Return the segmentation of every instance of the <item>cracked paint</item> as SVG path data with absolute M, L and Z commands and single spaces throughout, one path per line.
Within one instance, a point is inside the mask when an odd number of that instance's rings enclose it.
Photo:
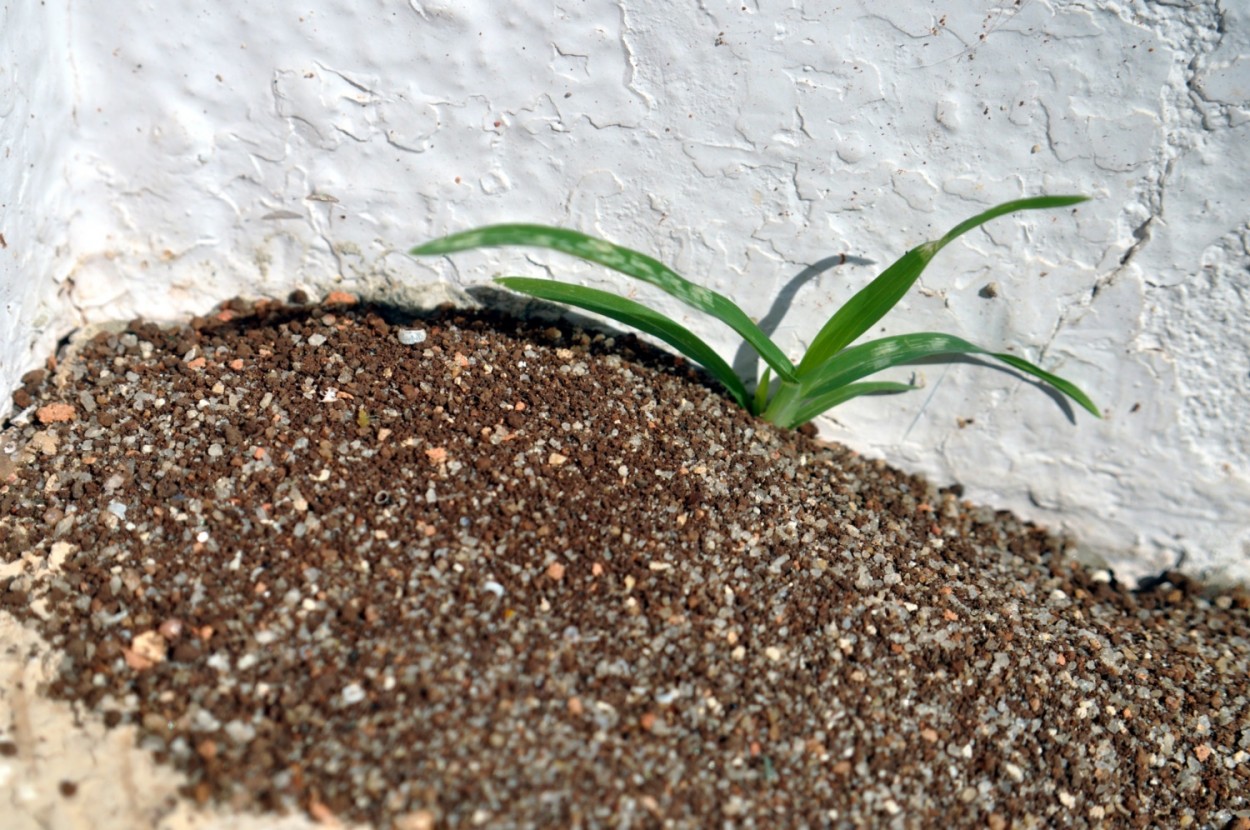
M 1098 197 L 1078 209 L 1001 218 L 944 248 L 913 291 L 868 336 L 935 330 L 1024 356 L 1077 381 L 1107 412 L 1104 422 L 1070 421 L 1052 399 L 1011 372 L 967 363 L 924 368 L 929 388 L 909 396 L 855 401 L 822 423 L 827 435 L 964 489 L 968 496 L 1071 532 L 1127 579 L 1176 562 L 1217 578 L 1250 578 L 1250 455 L 1242 429 L 1250 396 L 1246 182 L 1250 177 L 1250 12 L 1232 0 L 1168 3 L 1059 0 L 998 4 L 906 3 L 674 4 L 648 0 L 548 4 L 311 1 L 298 8 L 135 9 L 123 18 L 96 6 L 0 8 L 0 68 L 19 83 L 0 85 L 5 188 L 24 196 L 5 212 L 0 260 L 0 375 L 8 389 L 71 325 L 141 314 L 158 319 L 195 313 L 228 296 L 345 289 L 386 298 L 426 285 L 451 293 L 503 271 L 569 276 L 632 292 L 610 272 L 505 249 L 485 253 L 471 266 L 406 258 L 406 247 L 442 234 L 506 220 L 568 225 L 646 252 L 704 287 L 734 298 L 795 360 L 829 315 L 897 256 L 990 205 L 1026 194 L 1080 192 Z M 751 363 L 730 332 L 665 298 L 657 301 L 745 371 Z

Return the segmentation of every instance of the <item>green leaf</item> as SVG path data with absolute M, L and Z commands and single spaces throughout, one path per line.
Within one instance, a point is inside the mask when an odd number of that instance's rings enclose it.
M 539 299 L 566 304 L 599 314 L 654 336 L 667 343 L 691 360 L 701 365 L 723 386 L 738 405 L 749 411 L 750 398 L 742 382 L 727 363 L 705 343 L 690 331 L 674 321 L 638 303 L 598 289 L 568 284 L 551 280 L 520 277 L 496 277 L 495 282 L 510 289 Z
M 820 396 L 806 399 L 794 411 L 788 422 L 779 425 L 788 428 L 793 428 L 810 420 L 845 402 L 857 397 L 866 395 L 895 394 L 911 391 L 920 388 L 914 385 L 894 382 L 864 382 L 848 384 Z
M 1016 356 L 1004 353 L 997 353 L 983 352 L 1019 370 L 1034 376 L 1054 387 L 1079 404 L 1096 417 L 1101 419 L 1101 415 L 1097 407 L 1088 396 L 1072 383 L 1060 377 L 1045 371 L 1036 365 Z
M 812 372 L 857 339 L 895 306 L 909 290 L 938 251 L 959 236 L 997 217 L 1017 211 L 1063 207 L 1086 201 L 1088 196 L 1044 196 L 1006 202 L 962 222 L 938 240 L 933 240 L 909 250 L 868 285 L 856 294 L 829 319 L 816 336 L 798 367 L 800 377 Z
M 1089 200 L 1089 197 L 1080 195 L 1061 195 L 1034 197 L 1006 202 L 989 209 L 959 224 L 938 241 L 939 247 L 943 247 L 951 241 L 969 231 L 998 217 L 1023 210 L 1052 209 L 1075 205 Z
M 765 410 L 768 401 L 768 397 L 772 380 L 770 367 L 766 367 L 755 391 L 754 402 L 754 407 L 751 413 L 757 415 Z
M 447 236 L 413 248 L 410 253 L 417 256 L 441 255 L 478 248 L 517 245 L 551 249 L 595 263 L 656 286 L 690 306 L 711 315 L 729 326 L 753 347 L 769 366 L 784 380 L 793 381 L 796 377 L 794 365 L 745 312 L 725 296 L 690 282 L 657 260 L 639 252 L 571 230 L 535 224 L 504 224 L 481 228 Z
M 886 368 L 927 358 L 956 354 L 975 354 L 993 357 L 1020 371 L 1038 378 L 1069 397 L 1096 417 L 1101 417 L 1096 405 L 1075 385 L 1017 356 L 992 352 L 953 335 L 926 332 L 893 336 L 871 341 L 845 349 L 805 381 L 804 400 L 821 398 L 861 378 Z

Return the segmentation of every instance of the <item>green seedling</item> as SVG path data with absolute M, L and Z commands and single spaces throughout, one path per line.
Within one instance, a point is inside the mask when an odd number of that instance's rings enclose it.
M 741 407 L 777 425 L 791 429 L 857 396 L 898 393 L 918 388 L 912 384 L 861 380 L 883 369 L 931 358 L 973 354 L 992 357 L 1059 390 L 1096 417 L 1101 417 L 1094 403 L 1075 385 L 1015 355 L 990 351 L 953 335 L 933 332 L 902 334 L 851 345 L 901 300 L 936 254 L 951 241 L 995 218 L 1017 211 L 1066 207 L 1087 200 L 1082 196 L 1045 196 L 1005 202 L 959 224 L 939 239 L 928 241 L 908 251 L 836 311 L 819 332 L 796 366 L 741 308 L 725 296 L 692 283 L 650 256 L 575 231 L 533 224 L 495 225 L 446 236 L 411 249 L 413 256 L 445 255 L 470 249 L 515 245 L 550 249 L 593 262 L 658 287 L 693 308 L 708 313 L 737 332 L 767 365 L 753 395 L 726 361 L 687 328 L 648 307 L 606 291 L 544 279 L 499 276 L 495 282 L 520 293 L 597 313 L 656 337 L 706 369 Z

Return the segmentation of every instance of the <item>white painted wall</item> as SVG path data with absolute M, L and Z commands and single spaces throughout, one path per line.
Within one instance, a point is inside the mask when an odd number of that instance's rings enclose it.
M 1008 2 L 674 3 L 664 0 L 388 2 L 372 1 L 128 4 L 0 4 L 0 107 L 2 126 L 0 292 L 4 310 L 0 380 L 6 390 L 73 325 L 140 314 L 163 319 L 200 311 L 233 294 L 282 296 L 295 287 L 399 298 L 413 285 L 479 285 L 499 270 L 541 274 L 546 261 L 561 275 L 619 287 L 615 277 L 515 250 L 416 263 L 402 251 L 433 235 L 499 220 L 573 225 L 652 252 L 764 318 L 806 266 L 837 253 L 853 259 L 801 284 L 777 335 L 794 357 L 835 307 L 902 251 L 997 201 L 1045 192 L 1085 192 L 1100 198 L 1078 210 L 1001 219 L 946 250 L 885 326 L 886 331 L 943 330 L 1025 355 L 1080 384 L 1106 409 L 1106 420 L 1068 419 L 1048 395 L 1004 372 L 967 365 L 921 367 L 927 389 L 909 396 L 853 402 L 824 422 L 827 434 L 943 482 L 962 481 L 968 496 L 1071 531 L 1127 579 L 1172 564 L 1183 551 L 1190 573 L 1250 580 L 1250 446 L 1245 435 L 1250 387 L 1250 224 L 1250 18 L 1240 0 L 1098 3 L 1065 0 Z M 720 327 L 661 301 L 728 355 L 737 344 Z
M 69 127 L 71 71 L 64 6 L 49 7 L 27 2 L 0 2 L 0 417 L 11 410 L 10 392 L 23 372 L 39 364 L 54 350 L 58 338 L 74 322 L 62 290 L 72 262 L 66 227 L 70 211 L 68 156 L 73 139 Z

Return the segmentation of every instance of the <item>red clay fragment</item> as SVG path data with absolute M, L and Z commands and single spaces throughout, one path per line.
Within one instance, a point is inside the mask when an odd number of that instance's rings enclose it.
M 334 291 L 327 295 L 324 301 L 324 305 L 332 305 L 336 304 L 343 305 L 353 305 L 358 302 L 357 298 L 353 295 L 349 293 L 341 291 Z
M 72 405 L 64 403 L 52 403 L 39 408 L 36 412 L 36 417 L 42 425 L 55 422 L 62 422 L 74 420 L 76 413 Z

